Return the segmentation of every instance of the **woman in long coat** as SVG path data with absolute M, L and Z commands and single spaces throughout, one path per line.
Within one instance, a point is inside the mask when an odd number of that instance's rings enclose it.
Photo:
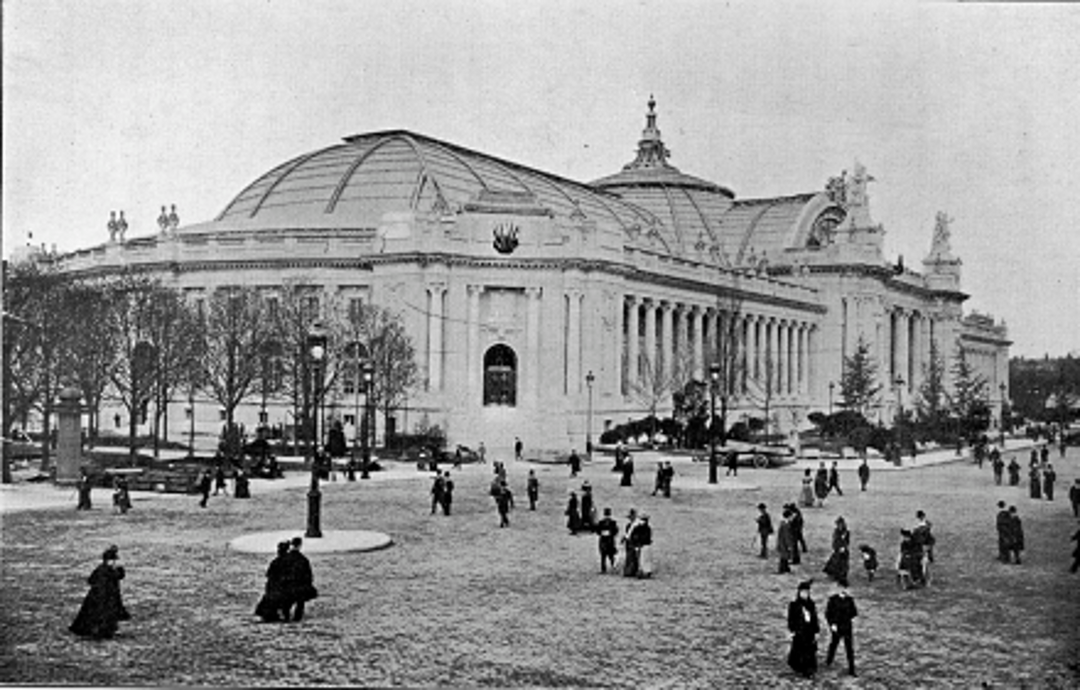
M 802 480 L 802 485 L 800 497 L 800 501 L 804 507 L 813 507 L 815 504 L 815 499 L 814 482 L 810 468 L 805 468 Z
M 266 573 L 266 582 L 264 595 L 258 603 L 255 612 L 264 622 L 275 622 L 283 620 L 282 615 L 287 619 L 288 604 L 285 590 L 284 573 L 286 557 L 289 551 L 290 545 L 288 541 L 284 541 L 277 544 L 277 556 L 271 561 Z
M 846 585 L 848 580 L 850 553 L 850 534 L 842 517 L 837 517 L 832 539 L 832 553 L 823 571 L 838 582 Z
M 581 521 L 579 511 L 579 505 L 578 498 L 575 492 L 570 491 L 567 507 L 564 514 L 567 516 L 567 526 L 571 534 L 577 534 L 581 529 Z
M 788 660 L 789 666 L 797 673 L 808 678 L 813 676 L 817 670 L 817 651 L 816 636 L 820 630 L 815 604 L 810 597 L 811 581 L 805 581 L 798 584 L 797 598 L 790 603 L 788 609 L 788 629 L 793 634 Z
M 90 588 L 75 619 L 69 628 L 71 632 L 81 636 L 100 638 L 111 638 L 117 631 L 119 621 L 131 619 L 122 602 L 119 583 L 125 576 L 124 568 L 118 565 L 118 548 L 114 545 L 106 549 L 102 557 L 102 563 L 96 567 L 88 579 Z
M 828 472 L 822 461 L 815 475 L 814 486 L 815 493 L 819 506 L 823 505 L 829 491 Z
M 1029 472 L 1030 488 L 1030 497 L 1034 499 L 1041 499 L 1041 479 L 1039 469 L 1036 467 L 1032 467 Z

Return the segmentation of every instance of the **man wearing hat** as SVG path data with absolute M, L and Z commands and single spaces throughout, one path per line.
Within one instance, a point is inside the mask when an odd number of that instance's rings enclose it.
M 606 574 L 609 561 L 613 571 L 615 567 L 615 559 L 617 554 L 616 537 L 618 533 L 618 526 L 615 521 L 611 516 L 611 508 L 604 508 L 603 513 L 604 517 L 597 523 L 596 530 L 599 536 L 599 547 L 601 562 L 601 572 Z
M 652 538 L 652 533 L 648 514 L 643 512 L 640 516 L 638 523 L 631 532 L 631 539 L 637 551 L 638 557 L 638 570 L 637 577 L 642 578 L 651 578 L 652 574 L 651 552 Z
M 846 583 L 842 581 L 837 583 L 835 593 L 829 598 L 826 608 L 825 617 L 831 632 L 831 638 L 826 659 L 826 665 L 832 665 L 839 643 L 843 641 L 847 658 L 849 675 L 856 676 L 854 659 L 853 642 L 853 620 L 857 615 L 857 609 L 854 601 L 848 593 Z
M 1069 496 L 1073 512 L 1075 517 L 1080 517 L 1080 478 L 1076 478 L 1069 491 Z
M 813 677 L 817 670 L 817 651 L 816 636 L 820 630 L 815 604 L 810 597 L 811 579 L 798 583 L 797 598 L 788 604 L 788 628 L 792 635 L 792 640 L 787 663 L 797 673 L 808 678 Z
M 792 558 L 792 551 L 795 546 L 791 526 L 791 513 L 789 507 L 785 506 L 782 514 L 782 518 L 777 528 L 777 541 L 776 545 L 779 558 L 779 566 L 778 573 L 782 574 L 791 572 L 790 565 Z
M 761 544 L 761 548 L 759 558 L 767 558 L 768 538 L 773 532 L 772 521 L 763 502 L 758 505 L 759 514 L 756 519 L 757 525 L 757 529 Z
M 999 555 L 999 560 L 1007 564 L 1010 560 L 1010 531 L 1011 523 L 1008 510 L 1004 501 L 998 501 L 998 511 L 996 519 L 996 524 L 998 537 Z

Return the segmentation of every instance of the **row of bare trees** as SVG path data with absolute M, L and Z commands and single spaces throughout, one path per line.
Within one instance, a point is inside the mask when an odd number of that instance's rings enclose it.
M 398 315 L 357 300 L 349 302 L 297 280 L 270 292 L 237 285 L 187 295 L 146 274 L 134 273 L 95 278 L 65 276 L 37 263 L 4 266 L 4 381 L 3 420 L 6 437 L 15 424 L 26 427 L 32 415 L 42 419 L 42 470 L 51 467 L 49 441 L 54 403 L 62 387 L 77 387 L 88 415 L 88 434 L 91 444 L 99 437 L 101 408 L 106 400 L 116 400 L 129 412 L 129 443 L 134 460 L 137 423 L 147 420 L 152 403 L 155 447 L 163 430 L 167 438 L 168 405 L 182 395 L 192 407 L 198 399 L 210 400 L 223 410 L 226 428 L 233 428 L 236 408 L 260 394 L 264 409 L 268 399 L 293 402 L 294 419 L 304 418 L 305 338 L 317 322 L 327 332 L 327 351 L 321 388 L 331 400 L 360 385 L 359 361 L 371 362 L 374 375 L 367 390 L 369 402 L 388 416 L 415 385 L 418 376 L 413 345 Z M 11 474 L 5 453 L 5 481 Z M 194 420 L 188 442 L 193 444 Z

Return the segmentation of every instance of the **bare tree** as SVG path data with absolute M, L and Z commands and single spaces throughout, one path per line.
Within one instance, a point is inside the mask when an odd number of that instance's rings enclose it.
M 88 437 L 92 446 L 97 440 L 100 428 L 100 409 L 103 396 L 110 383 L 113 368 L 117 360 L 117 338 L 116 317 L 117 301 L 114 296 L 114 286 L 111 281 L 97 280 L 82 281 L 76 280 L 69 288 L 63 315 L 73 337 L 65 339 L 62 352 L 64 376 L 78 388 L 88 412 Z
M 646 409 L 653 420 L 650 432 L 650 441 L 656 437 L 655 419 L 660 406 L 672 400 L 676 393 L 682 391 L 685 385 L 692 377 L 692 355 L 684 344 L 676 349 L 669 366 L 664 366 L 662 362 L 658 363 L 651 353 L 643 352 L 639 353 L 639 365 L 640 377 L 635 381 L 632 377 L 629 383 L 629 392 L 633 399 Z

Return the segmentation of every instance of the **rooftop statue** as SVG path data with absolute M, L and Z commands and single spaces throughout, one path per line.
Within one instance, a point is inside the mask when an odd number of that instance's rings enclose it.
M 931 251 L 931 255 L 949 255 L 951 252 L 951 232 L 948 225 L 955 219 L 948 217 L 945 212 L 939 211 L 936 215 L 936 219 Z

